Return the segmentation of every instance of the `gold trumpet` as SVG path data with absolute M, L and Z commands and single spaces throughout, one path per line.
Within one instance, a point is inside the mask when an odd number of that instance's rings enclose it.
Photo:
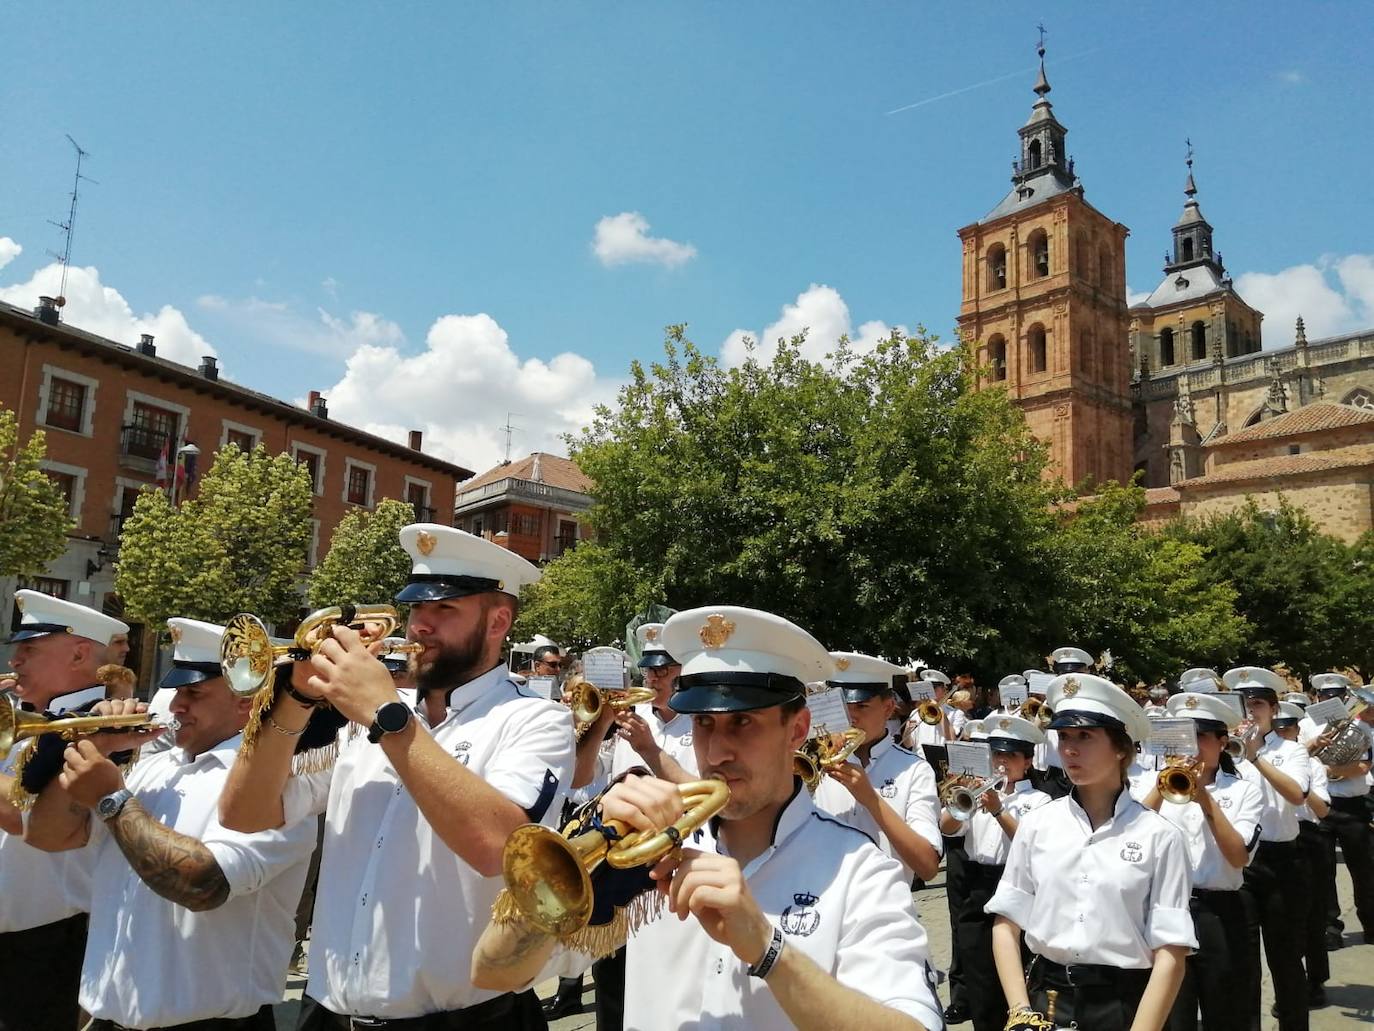
M 285 645 L 274 644 L 263 621 L 251 613 L 241 613 L 229 620 L 221 640 L 220 664 L 223 675 L 232 692 L 239 696 L 251 696 L 273 685 L 276 665 L 281 662 L 307 659 L 330 637 L 335 626 L 344 625 L 359 631 L 365 643 L 371 644 L 389 637 L 399 624 L 399 615 L 393 607 L 386 605 L 344 605 L 317 610 L 306 617 L 295 632 L 292 643 Z
M 513 832 L 503 849 L 503 876 L 507 890 L 523 918 L 546 934 L 564 938 L 588 925 L 595 900 L 589 874 L 603 862 L 619 870 L 652 864 L 679 847 L 681 842 L 725 807 L 731 795 L 724 781 L 706 780 L 677 785 L 686 810 L 680 819 L 661 832 L 633 831 L 620 821 L 606 820 L 600 829 L 587 830 L 569 837 L 537 824 L 522 825 Z
M 945 716 L 938 702 L 932 699 L 923 699 L 916 703 L 915 710 L 921 722 L 931 726 L 941 724 Z
M 1036 724 L 1041 730 L 1046 729 L 1053 718 L 1053 714 L 1045 700 L 1033 696 L 1028 698 L 1018 711 L 1018 716 Z
M 79 736 L 105 730 L 120 730 L 167 729 L 176 725 L 175 721 L 165 721 L 151 713 L 132 713 L 120 715 L 106 715 L 84 716 L 49 719 L 40 714 L 19 709 L 11 698 L 5 697 L 0 700 L 0 758 L 5 757 L 21 741 L 49 734 L 59 734 L 69 741 Z
M 1007 779 L 1003 774 L 970 784 L 962 777 L 951 778 L 940 794 L 941 802 L 954 818 L 961 822 L 967 822 L 982 807 L 982 796 L 989 791 L 1002 791 Z
M 865 737 L 863 731 L 852 727 L 840 734 L 827 733 L 822 725 L 817 735 L 809 739 L 794 754 L 794 773 L 802 778 L 809 791 L 815 793 L 826 769 L 838 766 L 847 761 L 864 741 Z
M 1166 757 L 1166 764 L 1158 773 L 1156 785 L 1158 791 L 1165 800 L 1175 804 L 1185 804 L 1193 800 L 1204 766 L 1200 757 L 1189 757 L 1173 755 Z
M 656 690 L 646 687 L 632 687 L 618 691 L 603 691 L 576 673 L 564 684 L 563 697 L 573 712 L 576 732 L 579 738 L 598 720 L 605 704 L 617 711 L 627 710 L 638 704 L 652 702 L 656 696 Z

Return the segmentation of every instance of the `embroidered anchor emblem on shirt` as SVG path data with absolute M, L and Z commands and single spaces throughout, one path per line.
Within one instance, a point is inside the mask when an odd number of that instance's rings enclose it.
M 1141 863 L 1144 857 L 1143 852 L 1140 844 L 1132 841 L 1127 841 L 1120 854 L 1122 859 L 1131 863 Z
M 820 917 L 814 908 L 819 897 L 807 892 L 793 894 L 793 905 L 787 907 L 781 915 L 782 929 L 791 935 L 803 937 L 811 935 L 819 927 Z

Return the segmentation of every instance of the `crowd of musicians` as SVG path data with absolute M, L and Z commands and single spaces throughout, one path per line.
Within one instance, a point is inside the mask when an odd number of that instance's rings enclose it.
M 501 657 L 533 566 L 496 544 L 448 527 L 420 523 L 400 531 L 413 571 L 394 601 L 408 607 L 407 646 L 396 647 L 342 616 L 303 652 L 246 647 L 241 658 L 265 686 L 248 694 L 225 672 L 225 626 L 172 618 L 173 660 L 149 708 L 108 672 L 123 660 L 128 627 L 92 609 L 25 590 L 0 708 L 0 852 L 0 1029 L 268 1029 L 302 938 L 309 938 L 299 1029 L 533 1029 L 581 1007 L 586 975 L 595 981 L 597 1027 L 611 1029 L 936 1028 L 971 1021 L 974 1029 L 1253 1029 L 1261 1027 L 1261 964 L 1268 965 L 1282 1031 L 1307 1028 L 1310 1008 L 1324 1006 L 1329 949 L 1374 944 L 1374 868 L 1370 800 L 1374 707 L 1360 708 L 1361 686 L 1340 672 L 1314 676 L 1305 692 L 1268 668 L 1196 669 L 1139 702 L 1080 648 L 1057 649 L 1047 670 L 1008 675 L 998 687 L 1009 704 L 986 705 L 943 673 L 827 648 L 802 628 L 774 614 L 722 603 L 637 628 L 639 697 L 575 686 L 557 646 L 540 647 L 527 670 L 511 671 Z M 952 946 L 949 977 L 935 969 L 912 894 L 944 867 Z M 1160 718 L 1196 737 L 1195 755 L 1160 758 L 1148 745 Z M 957 742 L 983 742 L 988 777 L 950 771 Z M 1351 883 L 1359 929 L 1341 924 L 1337 849 Z M 1333 699 L 1349 701 L 1347 719 L 1311 719 L 1303 708 Z M 820 694 L 842 707 L 844 734 L 819 722 Z M 534 685 L 566 677 L 570 706 Z M 531 987 L 559 975 L 559 991 L 541 1004 Z M 547 861 L 571 840 L 572 872 Z

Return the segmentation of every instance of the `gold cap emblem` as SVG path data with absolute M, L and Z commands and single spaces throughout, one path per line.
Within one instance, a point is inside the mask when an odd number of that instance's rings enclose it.
M 728 640 L 736 628 L 735 624 L 720 614 L 711 614 L 699 630 L 699 637 L 705 647 L 709 649 L 719 648 Z
M 1185 701 L 1185 707 L 1191 709 L 1196 709 L 1199 704 L 1197 697 L 1188 697 Z
M 22 612 L 25 606 L 25 599 L 16 597 L 15 602 L 18 609 Z
M 437 541 L 436 537 L 427 531 L 422 530 L 417 534 L 416 541 L 417 550 L 424 556 L 430 555 L 436 547 Z
M 1065 685 L 1063 689 L 1063 696 L 1072 698 L 1079 692 L 1080 688 L 1077 681 L 1070 679 Z
M 659 632 L 658 628 L 649 628 L 645 630 L 645 640 L 651 642 L 656 641 L 659 636 Z
M 999 721 L 998 725 L 1000 729 L 1006 730 L 1011 728 L 1011 723 L 1010 719 L 1004 718 Z
M 182 637 L 183 630 L 177 626 L 173 626 L 169 628 L 169 635 L 171 640 L 174 645 L 179 643 Z
M 836 668 L 840 671 L 846 671 L 850 665 L 850 660 L 843 658 L 837 658 L 835 661 Z

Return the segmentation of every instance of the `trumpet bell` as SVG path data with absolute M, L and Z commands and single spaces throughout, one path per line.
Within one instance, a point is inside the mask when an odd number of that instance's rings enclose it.
M 1193 800 L 1197 789 L 1201 763 L 1195 760 L 1191 761 L 1170 761 L 1158 774 L 1156 786 L 1163 799 L 1174 804 L 1185 804 Z
M 937 725 L 943 722 L 944 715 L 938 703 L 930 699 L 924 699 L 917 704 L 916 709 L 919 719 L 927 725 Z
M 221 638 L 220 663 L 222 674 L 232 693 L 238 696 L 251 696 L 272 683 L 274 675 L 274 666 L 278 653 L 262 620 L 250 613 L 240 613 L 230 619 Z
M 1245 754 L 1245 748 L 1243 742 L 1236 738 L 1228 738 L 1225 748 L 1225 753 L 1234 760 L 1238 760 L 1244 758 Z
M 542 825 L 532 824 L 516 828 L 503 850 L 503 879 L 516 905 L 527 920 L 546 934 L 561 937 L 574 933 L 590 921 L 594 899 L 589 873 L 605 858 L 609 843 L 604 835 L 593 829 L 569 839 Z

